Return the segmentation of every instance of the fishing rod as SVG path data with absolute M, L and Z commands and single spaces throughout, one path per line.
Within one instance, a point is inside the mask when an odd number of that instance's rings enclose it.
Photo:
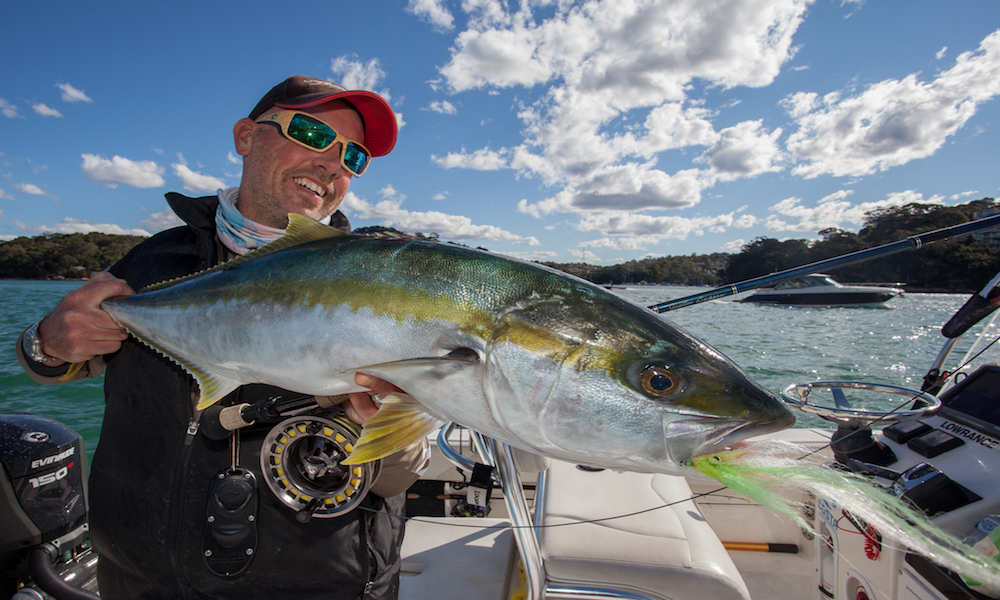
M 660 303 L 647 307 L 658 313 L 662 313 L 692 305 L 736 294 L 756 288 L 768 286 L 789 278 L 815 273 L 882 257 L 983 231 L 1000 226 L 1000 215 L 995 215 L 966 223 L 911 236 L 906 239 L 820 261 L 732 284 L 721 286 L 712 290 Z

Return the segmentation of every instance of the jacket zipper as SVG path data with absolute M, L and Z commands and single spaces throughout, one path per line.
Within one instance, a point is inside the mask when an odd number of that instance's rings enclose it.
M 191 447 L 199 428 L 199 422 L 192 418 L 189 422 L 182 451 L 182 468 L 174 473 L 174 477 L 180 476 L 179 484 L 172 487 L 175 492 L 171 495 L 170 510 L 170 517 L 168 521 L 168 530 L 173 532 L 171 543 L 168 549 L 168 560 L 172 570 L 175 574 L 179 590 L 185 590 L 186 582 L 179 565 L 178 560 L 179 548 L 182 544 L 183 530 L 178 525 L 182 516 L 183 506 L 182 500 L 186 494 L 186 475 L 190 467 Z
M 378 574 L 378 561 L 371 541 L 369 520 L 362 510 L 361 515 L 363 541 L 366 551 L 366 566 L 365 564 L 366 581 L 361 598 L 365 598 L 369 596 L 374 585 Z

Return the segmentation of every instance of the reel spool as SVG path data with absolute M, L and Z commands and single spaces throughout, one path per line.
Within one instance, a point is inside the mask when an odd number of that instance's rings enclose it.
M 300 415 L 285 420 L 274 426 L 264 439 L 260 455 L 262 472 L 267 485 L 280 501 L 297 512 L 296 517 L 300 522 L 306 522 L 312 517 L 329 518 L 346 514 L 355 508 L 366 495 L 377 477 L 381 466 L 381 460 L 357 465 L 340 465 L 341 461 L 351 454 L 360 436 L 361 428 L 342 414 L 329 419 L 311 415 Z

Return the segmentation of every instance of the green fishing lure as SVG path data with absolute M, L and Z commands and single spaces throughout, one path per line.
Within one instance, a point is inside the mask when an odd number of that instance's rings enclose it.
M 805 490 L 818 497 L 827 498 L 882 532 L 885 540 L 913 550 L 970 580 L 980 582 L 995 593 L 1000 590 L 1000 563 L 978 552 L 951 534 L 934 525 L 923 513 L 861 476 L 797 458 L 810 455 L 806 448 L 782 442 L 762 442 L 723 452 L 695 457 L 688 464 L 697 471 L 718 481 L 754 502 L 771 510 L 787 515 L 806 530 L 812 531 L 810 523 L 803 517 L 802 504 L 786 497 L 786 493 Z

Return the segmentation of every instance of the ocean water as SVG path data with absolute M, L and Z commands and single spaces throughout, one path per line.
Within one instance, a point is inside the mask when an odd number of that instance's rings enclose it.
M 777 394 L 790 384 L 820 380 L 861 380 L 919 389 L 924 375 L 945 342 L 939 329 L 968 298 L 963 294 L 905 294 L 880 307 L 811 308 L 766 306 L 734 302 L 730 297 L 674 310 L 663 316 L 720 350 L 763 386 Z M 29 412 L 45 415 L 65 423 L 80 434 L 90 455 L 98 444 L 103 410 L 103 377 L 65 385 L 45 386 L 34 383 L 18 365 L 13 347 L 19 335 L 31 323 L 51 311 L 64 294 L 80 286 L 81 282 L 0 281 L 0 293 L 4 299 L 0 320 L 0 410 Z M 646 286 L 613 291 L 646 306 L 704 291 L 694 287 Z M 994 328 L 983 322 L 963 337 L 946 366 L 956 366 L 982 330 L 995 337 Z M 862 395 L 850 400 L 860 405 L 887 411 L 906 398 Z M 815 426 L 824 424 L 813 416 L 800 416 L 798 426 Z M 1000 360 L 995 346 L 983 358 Z

